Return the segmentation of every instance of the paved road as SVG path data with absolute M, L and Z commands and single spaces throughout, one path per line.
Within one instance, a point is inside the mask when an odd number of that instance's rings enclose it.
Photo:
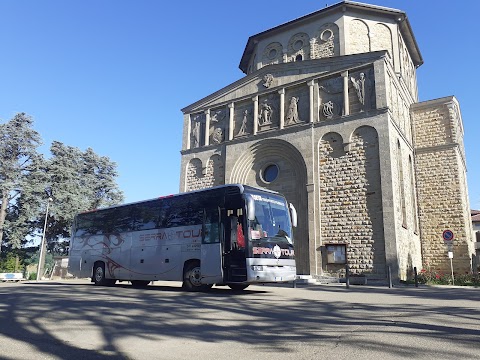
M 96 287 L 85 281 L 0 283 L 0 359 L 216 359 L 241 360 L 326 359 L 480 359 L 480 289 L 437 287 L 399 287 L 393 288 L 365 286 L 315 285 L 294 288 L 283 286 L 252 286 L 237 295 L 225 287 L 214 288 L 208 293 L 190 293 L 182 291 L 179 283 L 157 282 L 148 289 L 135 289 L 127 285 L 118 285 L 112 288 Z

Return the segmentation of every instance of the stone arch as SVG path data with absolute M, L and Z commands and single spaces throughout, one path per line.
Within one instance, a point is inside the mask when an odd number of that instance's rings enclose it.
M 368 25 L 363 21 L 359 19 L 355 19 L 350 22 L 349 29 L 349 48 L 351 54 L 360 53 L 365 53 L 370 52 L 370 33 Z
M 205 182 L 209 184 L 209 186 L 214 186 L 221 185 L 225 183 L 224 168 L 224 163 L 220 155 L 214 153 L 209 159 L 206 167 L 204 176 Z
M 309 274 L 309 254 L 308 211 L 309 207 L 306 188 L 307 178 L 307 169 L 304 158 L 298 150 L 291 144 L 283 140 L 277 139 L 265 139 L 252 145 L 236 158 L 228 183 L 241 183 L 249 185 L 262 187 L 282 193 L 290 203 L 294 204 L 298 213 L 298 226 L 294 230 L 296 261 L 297 259 L 297 272 L 300 274 Z M 263 180 L 261 175 L 263 170 L 271 164 L 275 164 L 278 168 L 278 175 L 276 179 L 268 183 Z
M 321 158 L 329 156 L 336 158 L 346 155 L 345 154 L 342 137 L 339 133 L 331 132 L 324 135 L 321 140 L 322 144 L 320 151 Z
M 313 47 L 311 57 L 312 59 L 319 58 L 331 57 L 340 55 L 339 36 L 339 29 L 337 25 L 333 23 L 328 23 L 321 26 L 317 32 L 315 36 L 315 44 Z
M 278 42 L 273 42 L 266 46 L 263 53 L 262 58 L 262 65 L 264 66 L 272 64 L 277 64 L 282 62 L 283 56 L 283 45 Z
M 201 159 L 195 158 L 190 160 L 187 164 L 186 175 L 186 184 L 185 188 L 187 192 L 188 191 L 197 190 L 201 188 L 202 172 L 203 165 Z
M 190 160 L 187 165 L 186 175 L 186 185 L 185 187 L 186 191 L 190 191 L 202 189 L 224 184 L 225 182 L 224 162 L 221 156 L 217 154 L 213 154 L 204 164 L 200 159 L 196 158 Z
M 287 51 L 288 61 L 296 61 L 300 55 L 302 60 L 309 59 L 310 57 L 310 44 L 309 42 L 310 38 L 308 34 L 304 33 L 297 33 L 291 37 L 288 44 Z
M 361 126 L 353 131 L 349 139 L 349 144 L 346 150 L 339 146 L 341 135 L 334 133 L 330 133 L 323 136 L 319 143 L 319 176 L 321 239 L 330 244 L 341 244 L 346 246 L 348 264 L 353 273 L 364 273 L 374 277 L 385 277 L 385 244 L 383 232 L 383 215 L 380 170 L 378 134 L 375 128 L 368 126 Z M 331 272 L 342 271 L 344 266 L 338 265 L 324 264 L 322 269 Z
M 384 24 L 380 23 L 374 24 L 373 30 L 371 36 L 371 51 L 388 50 L 390 56 L 393 61 L 393 45 L 392 34 L 390 28 Z

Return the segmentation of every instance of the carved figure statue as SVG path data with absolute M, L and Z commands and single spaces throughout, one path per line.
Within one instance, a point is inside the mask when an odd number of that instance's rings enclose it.
M 371 81 L 365 77 L 364 72 L 360 73 L 358 80 L 351 76 L 351 81 L 356 91 L 359 101 L 362 105 L 361 111 L 368 110 L 371 108 L 371 91 L 372 93 Z
M 266 100 L 265 101 L 265 102 L 261 104 L 260 108 L 259 119 L 259 125 L 261 126 L 271 124 L 271 120 L 273 111 L 272 107 L 268 104 Z
M 290 102 L 287 114 L 286 121 L 286 125 L 298 123 L 299 122 L 298 109 L 298 104 L 299 98 L 297 97 L 292 96 L 290 100 Z
M 214 143 L 219 144 L 223 141 L 223 132 L 222 128 L 218 127 L 219 128 L 215 128 L 213 134 L 212 139 Z
M 248 115 L 248 110 L 245 110 L 241 126 L 239 132 L 237 133 L 237 137 L 238 136 L 246 135 L 247 134 L 246 129 L 247 131 Z
M 267 88 L 269 88 L 272 84 L 274 79 L 272 74 L 266 74 L 263 78 L 263 86 Z
M 200 145 L 199 139 L 200 137 L 200 123 L 199 121 L 195 121 L 191 133 L 193 140 L 193 148 L 198 148 Z

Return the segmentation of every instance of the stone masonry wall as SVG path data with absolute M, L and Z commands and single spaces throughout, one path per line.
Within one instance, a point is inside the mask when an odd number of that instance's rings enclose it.
M 446 272 L 450 272 L 450 264 L 447 247 L 442 238 L 443 231 L 448 229 L 453 231 L 455 238 L 453 242 L 453 266 L 455 272 L 462 273 L 471 270 L 472 237 L 466 221 L 469 203 L 465 188 L 465 165 L 462 153 L 463 143 L 457 142 L 460 137 L 452 137 L 452 129 L 458 128 L 456 122 L 462 120 L 452 118 L 448 105 L 452 104 L 454 98 L 444 98 L 412 106 L 412 118 L 414 126 L 414 138 L 417 157 L 416 163 L 419 215 L 424 267 Z
M 378 139 L 378 135 L 374 128 L 364 126 L 357 129 L 352 136 L 349 146 L 349 151 L 345 152 L 343 145 L 344 141 L 339 134 L 333 133 L 326 134 L 323 138 L 320 145 L 320 162 L 319 166 L 320 182 L 321 226 L 322 237 L 326 244 L 345 244 L 348 264 L 352 272 L 358 274 L 362 273 L 384 277 L 385 271 L 385 245 L 383 231 L 382 194 L 381 196 Z M 344 266 L 327 264 L 325 270 L 332 273 L 342 270 Z

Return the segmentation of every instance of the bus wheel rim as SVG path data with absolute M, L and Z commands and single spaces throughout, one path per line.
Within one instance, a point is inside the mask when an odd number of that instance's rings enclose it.
M 196 286 L 200 286 L 202 285 L 201 281 L 201 277 L 200 268 L 198 267 L 196 267 L 191 270 L 189 278 L 192 285 Z

